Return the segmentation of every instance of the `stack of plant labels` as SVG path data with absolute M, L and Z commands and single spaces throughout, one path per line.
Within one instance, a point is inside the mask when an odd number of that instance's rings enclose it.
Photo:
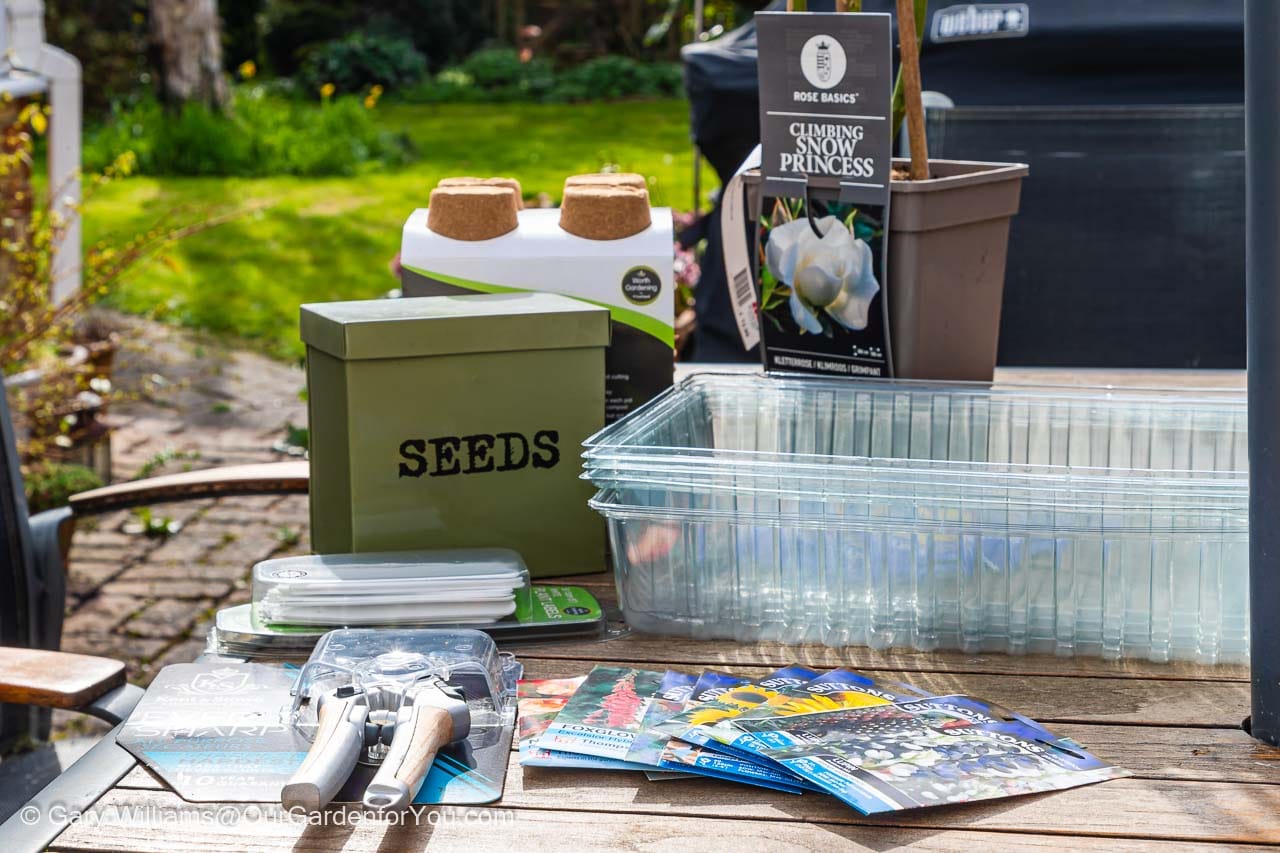
M 256 565 L 253 574 L 253 621 L 261 625 L 325 626 L 430 625 L 486 625 L 514 613 L 516 606 L 515 593 L 529 584 L 528 572 L 518 554 L 508 549 L 468 549 L 455 551 L 399 552 L 341 555 L 310 555 L 265 561 Z
M 518 554 L 509 549 L 483 548 L 290 557 L 258 563 L 252 572 L 253 602 L 219 610 L 209 636 L 208 653 L 232 657 L 306 660 L 318 638 L 331 629 L 347 627 L 475 627 L 499 641 L 515 642 L 576 637 L 599 637 L 606 631 L 606 618 L 599 603 L 588 590 L 575 586 L 531 585 L 527 568 Z

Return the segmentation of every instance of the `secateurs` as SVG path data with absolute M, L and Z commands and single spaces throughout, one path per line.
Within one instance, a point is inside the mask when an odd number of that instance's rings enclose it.
M 521 668 L 509 655 L 500 655 L 489 636 L 474 630 L 369 630 L 332 631 L 321 639 L 296 683 L 292 722 L 313 740 L 307 757 L 281 791 L 281 803 L 287 808 L 317 811 L 332 801 L 359 763 L 377 767 L 363 794 L 364 807 L 377 811 L 391 811 L 408 807 L 422 786 L 438 750 L 468 737 L 472 732 L 504 724 L 514 703 L 509 701 Z

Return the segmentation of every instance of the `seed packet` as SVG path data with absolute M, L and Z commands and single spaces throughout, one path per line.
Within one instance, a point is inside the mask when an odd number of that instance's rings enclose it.
M 658 725 L 658 729 L 674 737 L 705 745 L 714 745 L 714 741 L 701 735 L 696 729 L 730 718 L 778 698 L 785 689 L 805 683 L 817 675 L 815 671 L 796 665 L 792 665 L 778 670 L 755 683 L 740 679 L 715 691 L 714 696 L 705 690 L 706 699 L 695 689 L 694 699 L 684 711 Z
M 887 736 L 914 732 L 923 727 L 941 729 L 966 727 L 978 724 L 996 724 L 1000 720 L 966 704 L 966 697 L 951 696 L 917 701 L 842 709 L 778 717 L 735 721 L 738 728 L 753 737 L 736 740 L 734 746 L 773 759 L 775 750 L 806 744 L 843 741 L 848 738 L 869 735 Z
M 768 751 L 771 758 L 792 772 L 816 784 L 862 813 L 869 814 L 926 806 L 961 803 L 1069 788 L 1130 775 L 1127 771 L 1107 765 L 1069 740 L 1058 738 L 1028 719 L 980 724 L 934 706 L 923 712 L 936 722 L 950 713 L 956 723 L 947 725 L 905 724 L 895 715 L 838 733 L 829 730 L 819 740 Z M 860 709 L 871 714 L 884 714 L 884 709 Z M 885 706 L 902 711 L 905 706 Z
M 580 676 L 575 678 L 555 679 L 521 680 L 518 685 L 518 710 L 519 762 L 522 766 L 641 770 L 645 768 L 641 765 L 592 755 L 584 755 L 554 750 L 543 749 L 537 746 L 537 740 L 552 723 L 572 695 L 587 677 Z
M 650 700 L 662 683 L 663 673 L 636 669 L 596 666 L 536 742 L 537 748 L 624 760 L 640 730 L 641 721 Z
M 732 781 L 798 794 L 815 786 L 806 784 L 791 774 L 774 769 L 762 763 L 748 761 L 739 757 L 720 753 L 701 746 L 671 739 L 663 751 L 659 766 L 689 773 Z
M 665 720 L 648 731 L 656 737 L 667 738 L 656 765 L 665 770 L 708 776 L 797 793 L 804 787 L 804 783 L 777 770 L 766 766 L 760 760 L 720 754 L 705 748 L 676 740 L 670 740 L 671 734 L 664 728 Z M 678 716 L 714 702 L 736 688 L 748 683 L 748 679 L 708 670 L 698 677 L 683 711 Z
M 658 766 L 660 757 L 669 739 L 668 735 L 653 730 L 657 724 L 679 713 L 689 701 L 698 680 L 696 676 L 675 671 L 666 671 L 657 693 L 649 704 L 641 723 L 641 729 L 626 756 L 627 761 L 654 767 Z
M 872 679 L 849 669 L 838 669 L 820 675 L 801 685 L 788 688 L 777 698 L 730 719 L 720 721 L 702 729 L 704 735 L 719 744 L 741 754 L 753 754 L 743 751 L 754 736 L 742 727 L 735 725 L 739 721 L 765 719 L 843 709 L 882 705 L 924 697 L 923 692 L 907 684 L 879 685 Z

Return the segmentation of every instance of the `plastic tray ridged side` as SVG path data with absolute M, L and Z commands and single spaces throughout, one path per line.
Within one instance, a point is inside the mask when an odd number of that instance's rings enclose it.
M 1226 393 L 1118 392 L 1105 389 L 992 388 L 946 383 L 855 383 L 791 378 L 696 376 L 588 442 L 586 475 L 602 490 L 593 503 L 608 519 L 623 610 L 636 629 L 698 637 L 910 647 L 1236 662 L 1247 659 L 1247 458 L 1243 399 Z

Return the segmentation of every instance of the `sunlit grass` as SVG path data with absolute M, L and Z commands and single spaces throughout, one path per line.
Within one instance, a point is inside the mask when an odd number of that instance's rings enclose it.
M 86 240 L 131 236 L 173 211 L 179 220 L 233 207 L 264 206 L 243 218 L 189 238 L 130 277 L 110 299 L 114 305 L 136 313 L 148 313 L 193 327 L 241 336 L 279 357 L 296 357 L 301 351 L 297 331 L 297 306 L 303 302 L 374 297 L 398 285 L 387 266 L 399 247 L 401 225 L 413 209 L 424 205 L 437 179 L 451 175 L 508 175 L 520 179 L 527 194 L 545 193 L 558 200 L 564 176 L 611 166 L 648 175 L 654 204 L 692 208 L 692 151 L 688 137 L 687 103 L 677 100 L 560 105 L 470 104 L 429 106 L 381 105 L 379 115 L 389 128 L 407 133 L 417 150 L 417 161 L 401 169 L 349 178 L 305 179 L 133 178 L 107 186 L 90 202 L 85 213 Z M 703 188 L 716 185 L 711 171 L 704 170 Z

